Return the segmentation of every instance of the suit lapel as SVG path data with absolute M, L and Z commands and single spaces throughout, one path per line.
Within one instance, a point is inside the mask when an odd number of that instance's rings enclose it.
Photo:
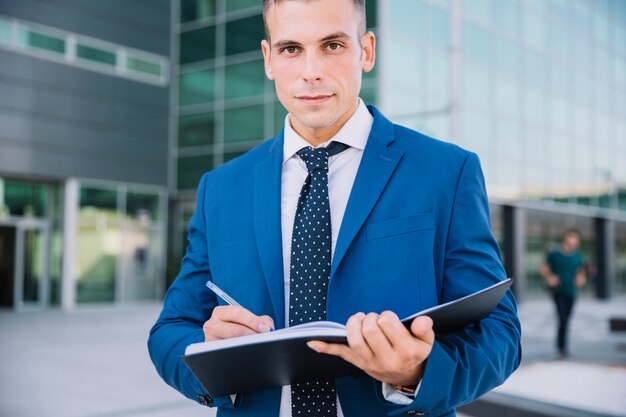
M 285 322 L 284 301 L 284 288 L 282 248 L 281 211 L 281 182 L 283 147 L 283 134 L 281 133 L 275 138 L 267 156 L 255 166 L 254 189 L 253 199 L 254 209 L 254 231 L 258 250 L 263 271 L 267 284 L 270 296 L 276 316 L 276 327 L 283 327 Z
M 393 149 L 388 147 L 394 140 L 393 124 L 373 107 L 369 107 L 374 117 L 374 122 L 357 173 L 347 205 L 340 229 L 331 267 L 331 279 L 349 247 L 382 193 L 402 156 L 404 151 Z

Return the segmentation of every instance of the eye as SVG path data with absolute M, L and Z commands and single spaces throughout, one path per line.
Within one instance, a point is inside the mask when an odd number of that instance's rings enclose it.
M 343 47 L 342 46 L 341 44 L 336 42 L 332 42 L 327 45 L 327 48 L 332 51 L 336 51 Z
M 299 49 L 295 46 L 288 46 L 281 49 L 281 52 L 288 54 L 295 54 L 298 50 Z

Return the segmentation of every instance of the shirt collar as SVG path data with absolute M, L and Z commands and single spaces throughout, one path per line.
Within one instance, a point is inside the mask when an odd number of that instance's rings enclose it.
M 373 118 L 363 101 L 359 98 L 359 103 L 355 112 L 336 134 L 329 140 L 319 145 L 319 147 L 324 147 L 334 140 L 345 144 L 360 150 L 364 150 L 370 133 L 373 122 Z M 283 163 L 284 163 L 296 154 L 302 147 L 312 146 L 296 132 L 290 125 L 289 115 L 285 117 L 284 132 Z

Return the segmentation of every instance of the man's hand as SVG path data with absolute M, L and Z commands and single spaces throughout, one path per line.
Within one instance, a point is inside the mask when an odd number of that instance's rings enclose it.
M 391 384 L 396 384 L 406 386 L 415 386 L 421 379 L 424 371 L 425 361 L 431 352 L 435 337 L 432 327 L 432 319 L 425 316 L 416 318 L 412 323 L 410 331 L 403 325 L 396 314 L 390 311 L 385 311 L 379 315 L 374 313 L 358 313 L 349 318 L 347 325 L 347 332 L 348 346 L 318 341 L 313 341 L 308 343 L 311 348 L 318 352 L 338 356 L 358 367 L 377 380 Z
M 274 323 L 272 318 L 268 316 L 259 316 L 255 315 L 243 307 L 233 306 L 218 306 L 214 308 L 211 318 L 203 324 L 203 330 L 205 337 L 205 341 L 209 341 L 229 338 L 266 332 L 274 329 Z
M 554 274 L 551 274 L 546 277 L 546 282 L 549 288 L 553 289 L 558 288 L 561 284 L 561 282 L 558 276 Z

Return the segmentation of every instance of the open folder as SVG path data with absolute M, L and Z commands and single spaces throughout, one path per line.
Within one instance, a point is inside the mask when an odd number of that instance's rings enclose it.
M 343 324 L 326 321 L 317 321 L 294 326 L 270 332 L 214 341 L 195 343 L 188 346 L 182 359 L 212 397 L 255 391 L 260 389 L 287 385 L 306 380 L 318 378 L 337 378 L 362 373 L 359 369 L 338 357 L 315 352 L 306 345 L 306 341 L 317 340 L 338 343 L 347 343 L 346 328 Z M 403 319 L 405 326 L 409 327 L 413 319 L 419 316 L 428 316 L 433 319 L 435 333 L 448 332 L 481 320 L 489 315 L 498 304 L 512 283 L 510 278 L 482 290 L 456 300 L 423 310 Z

